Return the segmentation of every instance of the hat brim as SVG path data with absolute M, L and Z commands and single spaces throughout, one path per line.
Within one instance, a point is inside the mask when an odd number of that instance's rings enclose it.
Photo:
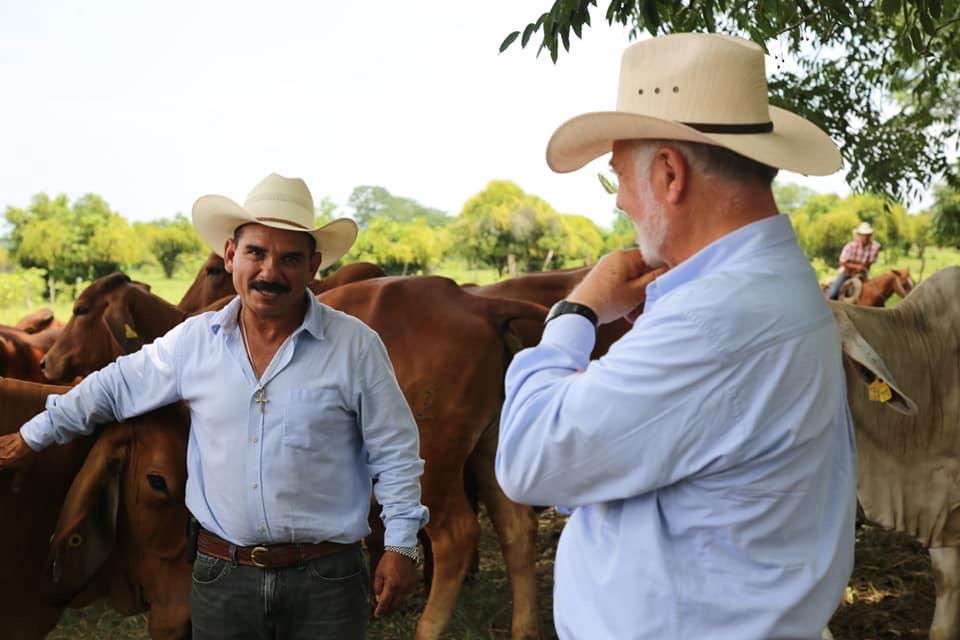
M 227 239 L 232 238 L 236 228 L 244 224 L 255 223 L 275 228 L 309 233 L 316 240 L 316 252 L 321 253 L 322 259 L 318 270 L 326 269 L 346 254 L 356 239 L 358 231 L 356 222 L 348 218 L 339 218 L 319 228 L 307 229 L 277 220 L 266 220 L 253 215 L 231 199 L 218 195 L 209 195 L 199 198 L 195 203 L 192 210 L 193 222 L 198 234 L 213 252 L 222 257 Z
M 678 122 L 627 112 L 595 112 L 579 115 L 562 124 L 553 134 L 547 146 L 547 162 L 551 169 L 560 173 L 570 172 L 611 151 L 614 141 L 636 139 L 659 139 L 685 141 L 721 146 L 758 162 L 774 167 L 808 175 L 830 175 L 840 168 L 842 160 L 839 150 L 830 137 L 814 124 L 803 118 L 786 110 L 770 106 L 769 111 L 774 130 L 769 133 L 743 134 L 724 134 L 704 133 Z

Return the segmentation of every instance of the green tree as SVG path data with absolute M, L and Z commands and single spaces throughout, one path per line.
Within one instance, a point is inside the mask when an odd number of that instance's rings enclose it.
M 883 251 L 889 256 L 903 255 L 912 243 L 912 231 L 909 218 L 903 206 L 877 194 L 854 194 L 843 199 L 833 194 L 817 194 L 807 199 L 790 217 L 801 247 L 810 259 L 820 258 L 830 265 L 836 264 L 843 246 L 853 239 L 853 230 L 862 221 L 870 222 L 874 229 L 874 237 L 883 247 Z
M 933 225 L 933 235 L 937 243 L 943 246 L 948 246 L 960 248 L 960 192 L 940 184 L 934 191 L 935 201 L 934 201 L 932 221 Z
M 184 258 L 193 257 L 198 253 L 205 252 L 206 248 L 192 224 L 186 217 L 179 213 L 171 219 L 162 219 L 147 223 L 139 223 L 134 226 L 145 240 L 149 252 L 160 264 L 167 279 L 172 278 L 177 267 L 182 263 Z
M 336 213 L 338 206 L 333 200 L 324 195 L 315 205 L 315 224 L 318 228 L 338 217 Z
M 505 180 L 494 180 L 466 202 L 454 225 L 453 232 L 457 240 L 458 251 L 471 265 L 487 265 L 497 269 L 501 277 L 508 265 L 508 256 L 514 255 L 520 270 L 541 269 L 556 239 L 544 239 L 544 235 L 561 233 L 559 227 L 551 227 L 558 215 L 548 203 L 536 196 L 527 194 L 515 183 Z
M 773 185 L 773 194 L 779 210 L 782 213 L 789 214 L 795 211 L 806 202 L 806 200 L 815 195 L 816 192 L 807 187 L 793 183 L 787 183 L 776 181 Z
M 444 225 L 452 221 L 445 212 L 425 206 L 413 199 L 392 195 L 385 187 L 365 185 L 356 187 L 353 191 L 348 201 L 348 207 L 352 209 L 353 217 L 361 228 L 366 228 L 373 218 L 385 218 L 403 223 L 412 221 L 419 218 L 424 219 L 431 225 Z
M 859 190 L 902 196 L 916 193 L 939 176 L 958 187 L 957 167 L 949 165 L 947 150 L 958 137 L 957 115 L 960 96 L 960 0 L 882 0 L 873 2 L 733 0 L 613 0 L 605 13 L 606 21 L 632 27 L 632 35 L 700 31 L 728 33 L 752 39 L 766 50 L 772 44 L 796 62 L 800 72 L 795 72 L 780 57 L 769 82 L 773 103 L 801 114 L 825 129 L 838 142 L 848 168 L 847 180 Z M 499 47 L 502 52 L 517 40 L 526 48 L 534 34 L 541 34 L 538 52 L 547 50 L 555 63 L 561 46 L 569 52 L 571 33 L 581 38 L 583 28 L 591 24 L 590 12 L 597 0 L 555 0 L 549 10 L 522 30 L 510 33 Z
M 137 236 L 124 218 L 112 210 L 100 196 L 88 193 L 70 205 L 68 198 L 62 194 L 53 199 L 45 194 L 36 194 L 27 208 L 8 207 L 4 215 L 11 228 L 9 239 L 11 248 L 22 267 L 37 267 L 43 269 L 56 280 L 70 282 L 77 278 L 91 280 L 127 266 L 142 257 L 142 248 Z
M 364 261 L 376 263 L 390 275 L 407 275 L 415 273 L 430 274 L 442 259 L 448 244 L 446 232 L 443 228 L 436 228 L 425 219 L 419 218 L 407 223 L 399 222 L 384 216 L 369 218 L 367 228 L 360 235 L 348 255 L 348 261 Z
M 618 213 L 614 220 L 612 229 L 606 236 L 604 242 L 604 250 L 607 252 L 615 250 L 626 249 L 636 247 L 636 230 L 634 225 L 630 218 L 623 213 Z

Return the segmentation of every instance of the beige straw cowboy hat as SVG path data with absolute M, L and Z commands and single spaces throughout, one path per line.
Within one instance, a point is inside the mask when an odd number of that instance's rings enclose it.
M 841 167 L 840 151 L 827 134 L 810 122 L 788 111 L 769 105 L 763 51 L 755 43 L 736 37 L 714 34 L 681 33 L 654 38 L 631 45 L 623 54 L 616 111 L 594 112 L 577 116 L 560 125 L 547 144 L 547 163 L 556 172 L 570 172 L 611 150 L 613 141 L 631 139 L 660 139 L 679 140 L 720 146 L 767 165 L 808 175 L 829 175 Z
M 872 227 L 869 223 L 864 221 L 859 224 L 853 231 L 857 234 L 866 235 L 871 235 L 874 231 Z
M 355 241 L 358 230 L 356 223 L 348 218 L 339 218 L 319 228 L 314 227 L 314 205 L 311 193 L 302 179 L 271 174 L 258 183 L 250 192 L 242 206 L 222 195 L 206 195 L 196 201 L 192 210 L 194 226 L 201 237 L 214 252 L 222 256 L 226 240 L 232 237 L 236 228 L 246 223 L 256 223 L 275 228 L 307 232 L 316 240 L 316 251 L 323 255 L 319 270 L 327 268 L 345 254 Z

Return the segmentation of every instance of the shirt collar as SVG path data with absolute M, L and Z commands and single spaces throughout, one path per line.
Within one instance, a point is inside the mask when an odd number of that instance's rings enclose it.
M 308 307 L 303 322 L 293 333 L 295 334 L 302 330 L 306 331 L 320 341 L 324 336 L 323 324 L 324 307 L 308 290 L 306 294 L 308 299 Z M 211 330 L 215 335 L 222 329 L 233 331 L 238 329 L 238 316 L 241 303 L 239 296 L 235 296 L 223 309 L 214 313 L 210 326 Z
M 778 244 L 796 242 L 796 237 L 788 216 L 780 214 L 764 218 L 739 228 L 716 240 L 659 277 L 647 287 L 646 299 L 649 304 L 684 284 L 716 270 L 719 266 L 755 252 L 761 249 L 768 249 Z

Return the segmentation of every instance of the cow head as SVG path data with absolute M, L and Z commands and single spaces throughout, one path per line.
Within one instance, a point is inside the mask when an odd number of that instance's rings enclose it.
M 200 269 L 194 281 L 177 306 L 186 313 L 193 313 L 215 301 L 227 296 L 236 294 L 232 279 L 232 275 L 226 271 L 223 258 L 212 252 Z
M 185 464 L 188 421 L 186 410 L 181 405 L 173 405 L 127 423 L 110 425 L 102 431 L 73 482 L 64 502 L 52 541 L 47 563 L 50 605 L 63 607 L 95 579 L 109 583 L 111 603 L 117 610 L 128 615 L 149 609 L 151 638 L 177 639 L 189 636 L 190 566 L 186 560 L 186 529 L 188 516 L 184 503 L 186 472 Z
M 889 407 L 894 410 L 907 415 L 914 415 L 918 409 L 916 403 L 901 390 L 893 375 L 883 360 L 863 337 L 845 313 L 837 307 L 833 307 L 835 316 L 841 335 L 843 352 L 850 360 L 863 381 L 865 386 L 870 384 L 885 383 L 889 390 L 890 398 L 877 400 L 885 403 Z
M 46 378 L 51 381 L 67 382 L 101 368 L 121 355 L 132 353 L 168 330 L 183 319 L 183 313 L 150 293 L 148 285 L 132 281 L 123 273 L 115 273 L 94 281 L 78 298 L 74 305 L 73 315 L 40 363 Z
M 894 290 L 901 298 L 905 298 L 910 293 L 914 287 L 914 283 L 910 277 L 909 268 L 905 268 L 903 269 L 891 269 L 892 273 L 895 275 L 894 286 Z

